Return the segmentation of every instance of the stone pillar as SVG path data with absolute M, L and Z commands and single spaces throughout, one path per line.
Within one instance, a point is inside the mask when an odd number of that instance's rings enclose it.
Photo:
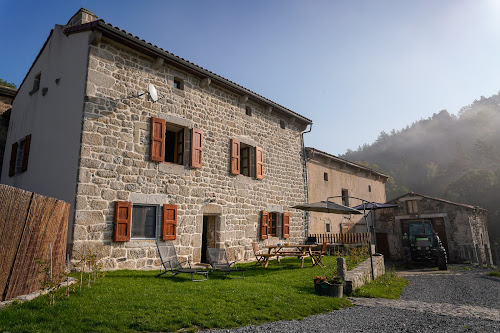
M 482 254 L 481 248 L 478 243 L 476 246 L 477 262 L 480 265 L 478 266 L 482 266 L 483 265 Z
M 492 261 L 490 249 L 488 245 L 486 244 L 484 244 L 484 248 L 486 260 L 486 264 L 488 267 L 492 266 Z
M 477 263 L 477 258 L 475 249 L 472 245 L 468 245 L 469 252 L 471 260 L 470 259 L 471 263 Z
M 494 263 L 496 266 L 500 266 L 500 246 L 497 242 L 496 244 L 495 242 L 493 251 L 494 255 Z
M 341 277 L 344 282 L 345 280 L 347 275 L 347 271 L 345 258 L 341 257 L 337 257 L 337 275 Z

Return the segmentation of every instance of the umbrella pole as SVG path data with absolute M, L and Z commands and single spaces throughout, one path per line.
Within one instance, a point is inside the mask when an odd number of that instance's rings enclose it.
M 372 254 L 372 250 L 371 246 L 372 244 L 371 237 L 372 239 L 372 234 L 370 231 L 366 217 L 367 216 L 366 211 L 364 206 L 363 209 L 363 210 L 365 222 L 367 230 L 367 231 L 370 235 L 370 237 L 368 239 L 369 251 L 371 268 L 371 272 L 372 280 L 375 280 L 374 273 L 373 258 Z

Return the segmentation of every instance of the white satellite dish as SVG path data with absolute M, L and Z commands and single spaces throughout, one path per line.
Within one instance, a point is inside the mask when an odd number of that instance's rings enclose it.
M 157 91 L 155 87 L 151 82 L 150 84 L 149 82 L 148 87 L 149 98 L 154 102 L 158 101 L 158 95 Z

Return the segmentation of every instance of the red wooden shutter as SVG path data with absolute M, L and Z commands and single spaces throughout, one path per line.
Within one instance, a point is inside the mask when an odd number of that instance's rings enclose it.
M 177 215 L 177 205 L 163 204 L 163 217 L 162 236 L 162 240 L 166 241 L 167 240 L 175 240 L 176 238 Z
M 29 135 L 27 135 L 24 140 L 24 149 L 23 153 L 22 166 L 21 171 L 23 172 L 27 170 L 28 166 L 29 154 L 30 148 L 31 134 Z
M 131 232 L 131 210 L 132 206 L 131 202 L 119 201 L 115 201 L 115 225 L 113 235 L 113 240 L 116 242 L 124 242 L 130 240 Z
M 201 168 L 202 166 L 202 152 L 203 138 L 203 134 L 202 130 L 196 128 L 192 128 L 191 135 L 191 167 L 194 168 Z
M 151 119 L 150 140 L 151 138 L 150 145 L 150 161 L 163 162 L 165 158 L 165 135 L 166 129 L 165 120 L 153 117 Z
M 231 139 L 231 157 L 230 170 L 231 174 L 236 174 L 234 175 L 240 174 L 240 143 L 239 141 L 235 139 Z
M 255 170 L 256 174 L 255 175 L 256 179 L 263 179 L 263 149 L 260 147 L 256 147 L 255 150 Z
M 268 237 L 268 230 L 269 216 L 269 212 L 265 211 L 261 211 L 261 222 L 260 229 L 261 233 L 260 238 L 263 239 L 267 239 Z
M 289 222 L 290 216 L 289 212 L 284 212 L 282 216 L 283 217 L 282 222 L 282 237 L 284 238 L 288 238 L 290 237 L 289 233 L 290 226 Z
M 18 143 L 16 142 L 12 144 L 12 146 L 11 155 L 9 173 L 9 177 L 11 177 L 15 175 L 16 162 L 17 156 Z

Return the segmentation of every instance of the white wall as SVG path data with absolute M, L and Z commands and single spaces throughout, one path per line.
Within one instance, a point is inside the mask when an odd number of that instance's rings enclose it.
M 71 204 L 68 233 L 71 235 L 75 198 L 82 120 L 88 57 L 88 43 L 89 33 L 80 33 L 67 36 L 63 34 L 63 27 L 56 24 L 53 34 L 22 85 L 13 104 L 9 127 L 1 178 L 2 183 L 62 200 Z M 28 165 L 28 171 L 9 178 L 9 166 L 12 144 L 31 133 L 31 141 Z M 30 96 L 33 87 L 34 77 L 41 72 L 40 90 Z M 48 88 L 47 94 L 42 96 L 42 88 Z M 55 79 L 59 79 L 58 85 Z

